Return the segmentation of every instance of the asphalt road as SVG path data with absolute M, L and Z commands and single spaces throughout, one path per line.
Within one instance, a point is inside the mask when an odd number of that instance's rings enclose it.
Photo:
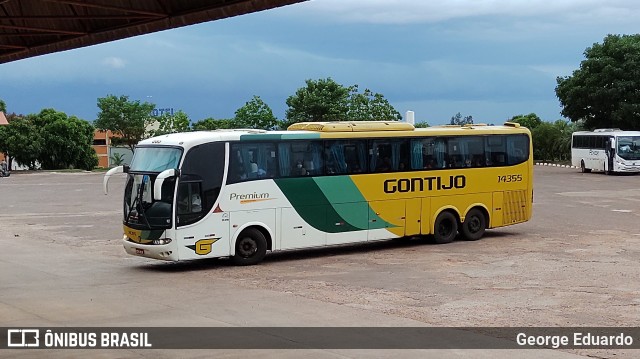
M 380 326 L 403 327 L 425 326 L 448 327 L 571 327 L 575 326 L 622 327 L 638 326 L 640 315 L 640 266 L 640 176 L 608 176 L 598 173 L 582 174 L 573 168 L 535 167 L 534 218 L 527 223 L 488 231 L 482 241 L 432 245 L 419 240 L 404 242 L 393 241 L 271 254 L 257 267 L 233 267 L 225 259 L 175 264 L 127 256 L 120 245 L 123 179 L 111 180 L 110 196 L 102 195 L 102 173 L 58 173 L 14 174 L 0 182 L 0 327 L 183 327 Z M 349 357 L 530 357 L 569 358 L 573 357 L 636 358 L 637 350 L 373 350 L 321 349 L 315 350 L 214 350 L 109 350 L 3 351 L 0 356 L 33 357 L 228 357 Z

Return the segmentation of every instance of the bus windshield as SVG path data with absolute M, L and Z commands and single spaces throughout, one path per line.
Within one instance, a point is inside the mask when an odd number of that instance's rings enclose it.
M 135 228 L 170 228 L 171 224 L 172 203 L 175 184 L 175 178 L 169 178 L 164 181 L 162 188 L 162 198 L 158 201 L 153 200 L 153 189 L 156 176 L 162 171 L 178 167 L 182 154 L 182 149 L 171 147 L 137 147 L 130 167 L 128 180 L 125 188 L 124 221 L 126 225 Z
M 168 178 L 163 183 L 161 200 L 157 201 L 153 200 L 153 185 L 157 175 L 139 174 L 130 173 L 125 188 L 124 215 L 124 220 L 125 224 L 133 228 L 142 228 L 146 229 L 159 228 L 169 228 L 171 224 L 172 202 L 175 185 L 175 178 Z
M 640 136 L 626 136 L 622 137 L 618 137 L 618 156 L 626 160 L 636 160 L 640 159 Z
M 182 154 L 182 150 L 178 148 L 166 147 L 137 147 L 135 150 L 133 159 L 130 167 L 130 171 L 135 172 L 153 172 L 158 173 L 168 169 L 177 168 Z

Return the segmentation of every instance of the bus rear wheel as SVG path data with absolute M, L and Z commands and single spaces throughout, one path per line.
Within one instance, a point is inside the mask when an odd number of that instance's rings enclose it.
M 451 212 L 445 211 L 440 213 L 436 219 L 434 226 L 434 233 L 433 238 L 436 244 L 442 244 L 449 243 L 453 241 L 456 235 L 458 228 L 458 223 L 456 218 Z
M 267 245 L 265 236 L 257 228 L 247 228 L 241 232 L 236 241 L 235 255 L 231 258 L 234 264 L 244 266 L 257 264 L 263 259 L 266 254 Z
M 486 218 L 484 214 L 481 210 L 475 208 L 470 210 L 466 216 L 464 221 L 462 224 L 461 233 L 465 240 L 473 241 L 478 240 L 482 237 L 486 229 Z

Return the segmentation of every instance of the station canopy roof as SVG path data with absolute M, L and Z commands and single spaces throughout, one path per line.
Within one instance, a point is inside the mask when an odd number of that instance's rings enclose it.
M 265 10 L 307 0 L 0 0 L 0 63 L 4 63 L 45 54 L 83 47 L 179 27 Z

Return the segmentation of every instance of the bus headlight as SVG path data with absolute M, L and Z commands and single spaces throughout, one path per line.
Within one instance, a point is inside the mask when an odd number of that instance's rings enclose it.
M 164 245 L 170 243 L 172 240 L 169 238 L 165 238 L 161 239 L 156 239 L 151 242 L 155 245 Z

